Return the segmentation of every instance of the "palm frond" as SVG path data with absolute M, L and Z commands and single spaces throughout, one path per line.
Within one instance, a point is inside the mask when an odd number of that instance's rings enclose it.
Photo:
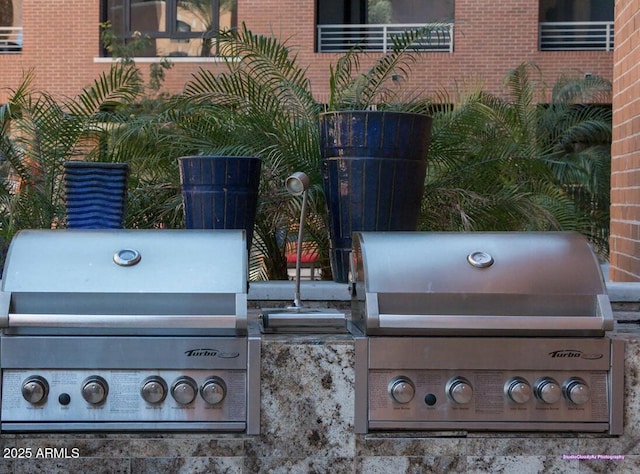
M 578 103 L 577 98 L 592 97 L 586 84 L 580 79 L 580 87 L 569 86 L 571 81 L 563 79 L 562 85 L 556 85 L 556 92 L 550 105 L 541 105 L 538 93 L 541 89 L 533 66 L 524 64 L 509 73 L 505 79 L 506 97 L 494 97 L 475 87 L 452 98 L 443 93 L 444 101 L 452 105 L 435 109 L 421 226 L 425 230 L 577 230 L 590 238 L 601 255 L 606 255 L 606 236 L 608 232 L 608 186 L 610 161 L 611 117 L 609 108 Z M 603 83 L 593 78 L 597 93 L 604 92 Z
M 330 89 L 329 110 L 344 109 L 363 110 L 379 104 L 411 105 L 411 101 L 400 104 L 395 98 L 398 91 L 386 86 L 396 76 L 402 79 L 408 77 L 416 57 L 410 52 L 416 50 L 416 45 L 420 40 L 432 37 L 439 25 L 430 25 L 425 27 L 412 30 L 407 30 L 393 37 L 393 46 L 390 51 L 383 55 L 364 73 L 359 73 L 358 46 L 349 51 L 339 59 L 335 66 L 330 68 Z
M 138 99 L 143 89 L 143 85 L 139 70 L 133 65 L 125 63 L 114 63 L 108 71 L 101 73 L 91 86 L 86 88 L 73 100 L 65 102 L 69 112 L 74 115 L 85 117 L 93 117 L 101 112 L 105 112 L 123 105 L 129 105 Z

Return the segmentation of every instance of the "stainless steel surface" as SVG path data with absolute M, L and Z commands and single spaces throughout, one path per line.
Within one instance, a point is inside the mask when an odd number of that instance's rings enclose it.
M 260 432 L 260 342 L 257 327 L 249 328 L 247 313 L 247 253 L 244 231 L 198 230 L 175 231 L 153 230 L 54 230 L 20 232 L 11 243 L 0 294 L 3 328 L 0 344 L 0 367 L 2 371 L 1 424 L 2 432 L 45 431 L 243 431 L 252 435 Z
M 314 332 L 347 333 L 347 320 L 345 314 L 332 309 L 324 308 L 294 307 L 296 308 L 278 308 L 262 309 L 260 316 L 261 330 L 266 333 L 309 332 Z
M 258 337 L 160 337 L 12 336 L 2 340 L 0 357 L 2 361 L 2 431 L 30 431 L 109 430 L 128 431 L 156 429 L 171 430 L 223 430 L 259 432 L 259 363 L 260 341 Z M 210 402 L 219 395 L 211 385 L 212 381 L 225 386 L 224 396 L 214 405 Z
M 619 388 L 614 378 L 618 377 L 622 362 L 623 341 L 606 338 L 572 338 L 392 337 L 362 337 L 356 344 L 356 359 L 368 359 L 368 365 L 356 366 L 356 406 L 364 405 L 367 410 L 356 410 L 356 432 L 376 430 L 436 430 L 445 429 L 470 430 L 565 431 L 607 432 L 621 434 L 622 406 L 616 399 Z
M 238 329 L 238 318 L 232 315 L 160 315 L 156 314 L 142 315 L 138 314 L 128 315 L 93 314 L 89 317 L 85 314 L 39 314 L 9 313 L 8 327 L 54 327 L 58 328 L 69 327 L 98 328 L 192 328 L 203 329 L 207 328 L 218 329 Z
M 367 334 L 482 335 L 567 335 L 568 330 L 583 336 L 602 335 L 613 328 L 613 317 L 600 265 L 587 240 L 577 233 L 508 232 L 498 233 L 361 232 L 354 235 L 353 319 Z
M 356 335 L 355 428 L 359 434 L 377 430 L 572 431 L 622 433 L 624 343 L 605 334 L 613 328 L 613 316 L 600 265 L 586 238 L 574 233 L 400 233 L 362 232 L 355 234 L 352 257 L 352 322 L 359 330 Z
M 307 191 L 310 184 L 310 179 L 304 172 L 296 172 L 287 178 L 285 185 L 288 192 L 294 196 L 302 195 L 302 202 L 298 228 L 297 244 L 296 249 L 295 284 L 294 298 L 292 306 L 296 308 L 304 307 L 300 295 L 301 265 L 304 233 L 304 227 L 306 215 L 307 203 Z
M 233 294 L 246 292 L 246 249 L 241 248 L 244 243 L 243 231 L 225 230 L 31 230 L 19 232 L 12 241 L 7 257 L 7 272 L 3 274 L 2 290 L 18 293 L 58 293 L 185 294 Z M 131 268 L 123 268 L 112 261 L 114 253 L 130 247 L 140 252 L 141 262 Z
M 2 281 L 2 292 L 10 298 L 9 313 L 4 315 L 5 326 L 143 327 L 230 328 L 240 332 L 245 331 L 247 324 L 247 254 L 242 231 L 100 230 L 57 230 L 53 231 L 22 231 L 13 239 L 8 254 Z M 124 249 L 133 249 L 140 254 L 140 261 L 134 265 L 123 266 L 114 262 L 113 256 Z

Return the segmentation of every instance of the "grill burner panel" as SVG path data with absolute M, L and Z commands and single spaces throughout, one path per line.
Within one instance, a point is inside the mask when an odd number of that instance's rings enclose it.
M 1 356 L 3 364 L 2 427 L 3 431 L 94 431 L 171 430 L 242 431 L 257 432 L 259 425 L 259 369 L 260 341 L 258 337 L 208 337 L 12 336 L 3 339 Z M 86 390 L 101 392 L 103 397 L 91 402 L 85 399 Z M 42 398 L 32 398 L 25 391 L 42 392 Z M 93 379 L 99 379 L 98 387 L 86 384 Z M 217 384 L 224 390 L 216 396 Z M 190 393 L 193 399 L 184 399 Z
M 224 422 L 227 430 L 245 431 L 246 407 L 242 399 L 232 398 L 214 405 L 207 403 L 198 392 L 207 383 L 215 377 L 225 381 L 226 388 L 233 393 L 244 393 L 247 388 L 244 371 L 185 370 L 179 371 L 157 370 L 150 371 L 112 370 L 98 372 L 106 394 L 104 402 L 91 403 L 84 398 L 84 391 L 91 390 L 92 386 L 88 385 L 96 375 L 96 370 L 5 370 L 4 383 L 10 386 L 24 387 L 36 374 L 47 383 L 48 396 L 35 406 L 27 402 L 19 391 L 10 391 L 3 399 L 4 414 L 2 418 L 6 429 L 10 431 L 16 421 L 18 430 L 26 428 L 48 430 L 54 427 L 83 421 L 121 423 L 134 423 L 127 429 L 140 429 L 153 423 L 160 423 L 169 430 L 178 423 L 191 422 L 191 429 L 216 428 L 216 423 Z M 197 390 L 193 394 L 194 401 L 182 405 L 171 395 L 170 390 L 176 383 L 179 391 L 181 379 L 195 382 Z M 154 383 L 167 388 L 157 393 L 161 400 L 157 403 L 146 402 L 141 394 L 147 383 Z M 185 390 L 192 390 L 188 385 Z
M 360 373 L 355 386 L 368 385 L 368 423 L 370 429 L 439 429 L 603 431 L 608 431 L 610 419 L 621 420 L 622 411 L 611 413 L 612 399 L 616 393 L 622 393 L 622 380 L 611 380 L 610 367 L 617 363 L 616 373 L 620 370 L 624 355 L 621 340 L 613 344 L 609 339 L 513 338 L 412 338 L 378 337 L 359 340 L 357 356 L 369 360 L 369 374 Z M 356 393 L 356 399 L 367 397 L 366 393 Z M 620 422 L 614 430 L 622 430 Z

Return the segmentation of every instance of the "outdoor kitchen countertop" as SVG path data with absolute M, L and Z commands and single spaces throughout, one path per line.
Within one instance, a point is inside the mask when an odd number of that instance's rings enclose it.
M 365 435 L 354 434 L 354 372 L 355 350 L 353 339 L 349 334 L 262 335 L 261 435 L 212 433 L 111 433 L 21 434 L 1 435 L 0 444 L 5 456 L 0 462 L 0 472 L 28 473 L 51 472 L 142 473 L 165 472 L 290 473 L 354 473 L 477 472 L 529 473 L 540 472 L 640 472 L 640 357 L 640 331 L 628 331 L 614 336 L 626 339 L 625 370 L 625 433 L 619 437 L 602 434 L 556 433 L 468 433 L 464 431 L 428 432 L 378 432 Z M 19 458 L 15 448 L 29 448 L 32 458 Z M 48 457 L 35 457 L 36 453 L 48 453 Z M 54 455 L 68 457 L 54 459 Z
M 470 433 L 463 431 L 429 432 L 383 432 L 360 435 L 354 433 L 354 378 L 355 346 L 351 334 L 263 334 L 261 346 L 261 435 L 247 435 L 240 433 L 123 433 L 3 434 L 0 439 L 3 456 L 0 460 L 0 473 L 81 472 L 110 473 L 200 472 L 253 473 L 413 473 L 417 472 L 464 473 L 502 472 L 507 473 L 559 472 L 566 473 L 605 472 L 640 472 L 640 304 L 640 284 L 622 284 L 609 286 L 616 322 L 614 337 L 625 338 L 625 396 L 624 435 L 617 437 L 603 434 L 559 433 Z M 349 311 L 348 286 L 331 282 L 302 282 L 302 300 L 314 306 L 326 306 Z M 259 313 L 258 308 L 291 304 L 294 282 L 251 283 L 249 316 L 253 321 Z M 31 456 L 18 456 L 28 448 Z

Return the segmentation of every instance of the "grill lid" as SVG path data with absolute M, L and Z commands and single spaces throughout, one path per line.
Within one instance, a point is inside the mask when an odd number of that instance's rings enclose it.
M 600 265 L 587 240 L 579 234 L 568 232 L 427 233 L 417 232 L 362 232 L 354 234 L 353 254 L 353 318 L 369 334 L 444 334 L 467 335 L 479 334 L 514 335 L 600 335 L 613 328 L 613 317 Z
M 247 255 L 244 230 L 64 230 L 32 230 L 19 232 L 13 239 L 7 256 L 2 283 L 2 298 L 5 308 L 1 325 L 5 327 L 36 326 L 104 327 L 205 328 L 245 329 L 247 313 Z

